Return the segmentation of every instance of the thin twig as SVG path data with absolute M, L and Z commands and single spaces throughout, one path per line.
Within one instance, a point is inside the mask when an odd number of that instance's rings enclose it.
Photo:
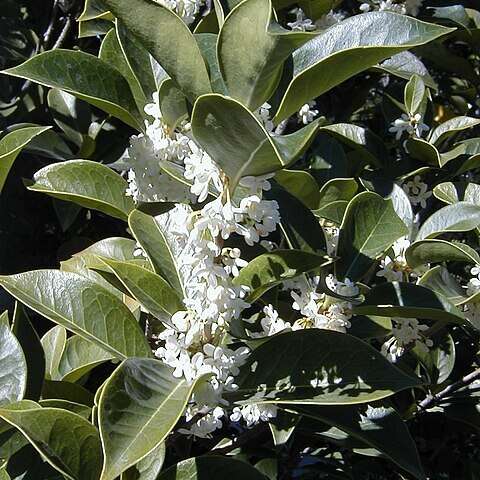
M 52 50 L 59 48 L 62 44 L 66 37 L 69 31 L 72 24 L 72 20 L 69 14 L 66 18 L 65 23 L 60 34 L 55 43 L 52 47 Z
M 419 410 L 422 411 L 426 410 L 430 405 L 439 401 L 455 391 L 465 386 L 471 384 L 475 380 L 480 377 L 480 367 L 469 374 L 463 377 L 459 380 L 453 383 L 437 394 L 435 395 L 428 395 L 419 405 Z

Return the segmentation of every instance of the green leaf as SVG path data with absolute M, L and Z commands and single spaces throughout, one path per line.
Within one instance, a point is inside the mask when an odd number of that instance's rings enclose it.
M 418 280 L 417 284 L 433 290 L 433 291 L 442 295 L 451 303 L 457 305 L 466 301 L 468 297 L 465 294 L 465 290 L 452 276 L 444 266 L 439 265 L 430 269 Z
M 439 152 L 434 145 L 421 138 L 409 137 L 406 142 L 405 147 L 407 151 L 411 156 L 413 158 L 419 160 L 428 164 L 434 167 L 443 166 L 443 161 L 441 156 Z
M 480 256 L 473 248 L 466 244 L 458 242 L 454 242 L 437 239 L 428 239 L 415 242 L 406 249 L 405 256 L 408 264 L 412 270 L 428 263 L 452 261 L 461 261 L 476 265 L 480 265 Z
M 12 332 L 20 343 L 24 353 L 27 369 L 27 380 L 24 398 L 35 400 L 39 400 L 42 389 L 45 373 L 45 355 L 38 335 L 31 323 L 22 306 L 17 301 L 15 308 L 12 328 Z
M 44 52 L 31 58 L 20 65 L 3 71 L 3 73 L 33 81 L 49 87 L 59 88 L 99 108 L 136 129 L 143 129 L 143 122 L 134 100 L 127 81 L 115 68 L 104 61 L 92 55 L 79 51 L 57 49 Z
M 140 112 L 143 112 L 145 105 L 148 101 L 147 97 L 142 90 L 139 81 L 131 67 L 126 57 L 119 40 L 117 29 L 111 29 L 105 36 L 100 47 L 99 58 L 115 68 L 127 81 L 131 90 L 133 97 Z M 150 96 L 156 89 L 149 93 Z
M 304 273 L 314 270 L 331 262 L 328 257 L 299 250 L 276 250 L 258 256 L 241 269 L 240 274 L 232 281 L 236 285 L 244 285 L 249 287 L 249 291 L 247 296 L 246 301 L 251 303 L 260 297 L 269 289 L 287 280 L 298 276 Z
M 142 0 L 131 0 L 127 3 L 123 0 L 103 0 L 109 9 L 123 24 L 130 33 L 135 36 L 145 48 L 159 63 L 167 73 L 176 83 L 187 98 L 193 104 L 196 98 L 203 94 L 211 92 L 208 72 L 199 48 L 187 25 L 174 13 L 169 9 L 161 4 Z M 163 28 L 158 28 L 160 24 Z
M 322 132 L 316 135 L 316 142 L 319 142 L 319 146 L 314 149 L 311 156 L 310 172 L 317 182 L 320 188 L 329 180 L 336 178 L 347 177 L 347 159 L 344 150 L 338 141 L 334 138 Z
M 452 205 L 448 205 L 434 212 L 431 216 L 427 218 L 420 228 L 414 241 L 419 241 L 425 239 L 434 237 L 448 231 L 461 232 L 472 230 L 480 225 L 480 206 L 465 202 L 459 202 Z
M 354 178 L 339 178 L 335 179 L 332 179 L 325 183 L 320 190 L 319 195 L 319 202 L 318 204 L 320 208 L 334 202 L 343 200 L 346 201 L 350 201 L 354 197 L 358 190 L 358 185 Z
M 109 259 L 101 259 L 112 271 L 130 293 L 147 311 L 167 325 L 171 325 L 171 318 L 173 314 L 185 308 L 181 300 L 171 286 L 160 276 L 142 267 L 131 263 L 114 261 Z
M 204 58 L 209 68 L 210 79 L 211 87 L 214 93 L 218 93 L 224 95 L 228 94 L 224 80 L 221 74 L 217 56 L 217 41 L 218 35 L 210 33 L 196 33 L 195 38 Z
M 180 266 L 177 261 L 182 249 L 175 237 L 169 230 L 168 226 L 170 220 L 170 216 L 169 212 L 154 218 L 138 210 L 134 210 L 130 215 L 129 220 L 129 226 L 133 235 L 147 255 L 157 273 L 168 281 L 181 298 L 185 298 L 184 285 L 184 280 L 187 275 L 188 268 L 184 266 Z
M 2 323 L 0 326 L 0 355 L 2 368 L 0 379 L 0 406 L 4 406 L 12 402 L 15 402 L 23 398 L 27 384 L 27 363 L 20 344 L 8 326 Z
M 405 105 L 408 111 L 411 115 L 415 115 L 419 110 L 422 104 L 426 91 L 425 85 L 423 81 L 420 76 L 414 74 L 406 85 L 404 95 L 405 101 Z
M 124 194 L 128 184 L 121 176 L 105 165 L 87 160 L 71 160 L 60 163 L 48 165 L 34 174 L 34 182 L 28 186 L 28 190 L 42 192 L 59 199 L 70 201 L 87 208 L 95 209 L 114 217 L 126 220 L 129 214 L 134 208 L 133 200 Z
M 38 270 L 15 275 L 0 277 L 0 284 L 11 294 L 23 303 L 52 321 L 89 340 L 103 348 L 117 358 L 121 359 L 134 356 L 151 357 L 151 350 L 139 325 L 127 307 L 116 297 L 108 291 L 82 276 L 77 274 L 55 270 Z
M 71 402 L 83 404 L 89 407 L 93 407 L 94 401 L 94 395 L 88 390 L 78 384 L 66 381 L 59 381 L 45 380 L 42 392 L 42 399 L 44 400 L 48 399 L 59 400 L 63 400 Z
M 408 318 L 413 317 L 420 319 L 427 319 L 442 320 L 459 324 L 466 324 L 466 320 L 463 314 L 446 298 L 442 295 L 422 286 L 407 283 L 395 282 L 381 284 L 373 288 L 365 294 L 365 301 L 352 309 L 357 314 L 373 315 Z
M 354 197 L 349 204 L 345 213 L 341 227 L 338 242 L 337 254 L 340 258 L 335 264 L 335 276 L 340 280 L 348 278 L 352 281 L 358 281 L 366 274 L 376 260 L 392 245 L 394 241 L 408 233 L 408 228 L 398 216 L 393 208 L 391 200 L 385 200 L 377 194 L 370 192 L 363 192 Z
M 58 324 L 45 333 L 41 340 L 41 342 L 45 355 L 46 369 L 46 379 L 55 380 L 59 378 L 59 367 L 61 358 L 66 344 L 67 332 L 65 328 L 59 325 Z
M 316 209 L 319 204 L 319 190 L 315 179 L 307 172 L 300 170 L 290 170 L 284 169 L 276 172 L 274 179 L 278 184 L 305 204 L 309 209 Z
M 388 12 L 373 12 L 354 16 L 331 27 L 304 45 L 293 53 L 293 69 L 286 92 L 274 119 L 276 124 L 298 110 L 301 106 L 313 98 L 317 97 L 356 74 L 371 67 L 397 53 L 429 42 L 452 31 L 451 29 L 419 21 L 411 17 L 398 15 Z
M 161 85 L 159 91 L 159 102 L 162 119 L 169 127 L 171 132 L 173 132 L 179 123 L 188 117 L 187 102 L 185 97 L 181 91 L 179 90 L 174 81 L 170 79 L 166 79 Z
M 331 202 L 321 207 L 313 212 L 318 218 L 324 219 L 339 225 L 342 223 L 343 217 L 349 202 L 342 200 Z
M 443 123 L 433 130 L 428 140 L 433 144 L 437 146 L 443 141 L 452 135 L 460 131 L 468 129 L 480 124 L 480 119 L 466 116 L 459 116 L 447 120 Z
M 415 444 L 404 421 L 392 407 L 365 405 L 357 405 L 355 406 L 338 406 L 330 407 L 321 406 L 295 407 L 295 410 L 308 418 L 318 420 L 332 426 L 336 427 L 379 451 L 418 479 L 426 479 Z
M 88 104 L 78 99 L 74 96 L 57 88 L 52 88 L 48 93 L 47 98 L 49 109 L 55 122 L 67 136 L 72 141 L 79 146 L 83 143 L 83 135 L 87 134 L 91 121 L 91 112 Z
M 43 400 L 40 400 L 39 403 L 41 407 L 48 407 L 57 408 L 69 411 L 74 413 L 87 420 L 91 417 L 92 408 L 86 405 L 79 403 L 72 402 L 67 400 L 59 399 L 47 399 Z
M 282 28 L 273 18 L 271 0 L 245 0 L 237 5 L 226 18 L 219 33 L 217 48 L 217 53 L 220 67 L 229 95 L 240 102 L 251 110 L 255 110 L 271 97 L 280 79 L 283 63 L 291 54 L 295 50 L 308 41 L 314 38 L 316 34 L 299 31 L 293 31 Z M 253 41 L 255 42 L 255 48 L 244 48 Z
M 454 204 L 460 201 L 468 202 L 476 205 L 480 205 L 480 185 L 475 183 L 459 182 L 445 182 L 436 186 L 433 191 L 435 197 L 444 202 L 450 204 Z
M 217 94 L 203 96 L 197 100 L 192 113 L 192 132 L 196 139 L 212 158 L 222 169 L 229 178 L 232 192 L 242 177 L 250 175 L 261 175 L 279 170 L 290 165 L 302 154 L 312 141 L 318 127 L 318 120 L 290 135 L 269 135 L 255 115 L 240 103 L 233 99 Z M 235 122 L 230 121 L 235 117 Z
M 17 156 L 24 147 L 37 136 L 48 130 L 50 127 L 26 127 L 11 132 L 0 139 L 0 192 L 2 190 L 9 172 Z
M 371 346 L 356 338 L 344 333 L 317 329 L 309 329 L 280 334 L 270 338 L 251 353 L 236 379 L 239 389 L 233 394 L 238 403 L 261 403 L 339 405 L 365 403 L 387 397 L 398 391 L 420 385 L 419 380 L 406 375 L 395 367 Z
M 370 163 L 377 166 L 381 166 L 383 162 L 388 156 L 385 144 L 376 134 L 364 128 L 352 124 L 342 123 L 320 127 L 321 130 L 334 136 L 355 150 Z
M 114 359 L 115 357 L 95 344 L 77 335 L 75 335 L 67 339 L 58 367 L 59 376 L 61 380 L 75 383 L 84 375 L 97 366 L 107 361 Z
M 437 90 L 437 85 L 430 75 L 427 69 L 420 59 L 409 51 L 405 51 L 395 55 L 374 67 L 373 70 L 378 70 L 409 80 L 413 74 L 420 76 L 426 86 Z
M 200 456 L 202 457 L 191 458 L 182 461 L 172 466 L 166 470 L 159 476 L 158 480 L 201 480 L 214 479 L 221 480 L 225 479 L 234 480 L 265 480 L 265 477 L 257 470 L 244 461 L 237 460 L 230 457 L 212 455 Z
M 19 409 L 20 404 L 13 404 L 0 410 L 0 417 L 17 428 L 28 438 L 30 442 L 49 463 L 69 480 L 98 480 L 102 462 L 99 434 L 97 429 L 90 423 L 80 416 L 66 410 L 55 408 L 28 407 L 28 409 Z
M 334 0 L 305 0 L 300 2 L 299 3 L 299 7 L 303 10 L 307 17 L 314 21 L 319 19 L 323 15 L 328 14 L 334 6 Z
M 274 187 L 271 190 L 264 192 L 264 197 L 270 200 L 274 200 L 278 202 L 281 221 L 281 227 L 285 234 L 288 245 L 294 249 L 299 249 L 308 252 L 322 254 L 327 250 L 325 235 L 318 221 L 310 210 L 298 199 L 282 188 Z
M 206 378 L 191 382 L 176 378 L 172 374 L 172 369 L 159 360 L 149 359 L 134 358 L 125 360 L 108 380 L 101 393 L 99 403 L 99 426 L 105 458 L 101 480 L 113 480 L 123 472 L 146 456 L 163 441 L 170 432 L 182 414 L 196 384 Z
M 165 443 L 163 442 L 160 444 L 138 463 L 130 468 L 121 475 L 121 480 L 156 480 L 164 463 L 166 450 Z

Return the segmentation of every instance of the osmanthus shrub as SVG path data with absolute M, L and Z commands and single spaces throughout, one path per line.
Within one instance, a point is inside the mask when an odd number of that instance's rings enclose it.
M 72 95 L 103 113 L 87 132 L 72 129 L 73 107 L 54 117 L 57 126 L 18 126 L 0 140 L 0 186 L 21 149 L 43 137 L 49 142 L 77 139 L 78 151 L 38 170 L 28 188 L 125 221 L 125 237 L 105 238 L 55 268 L 0 277 L 0 285 L 19 301 L 12 317 L 5 311 L 0 321 L 0 456 L 5 460 L 0 479 L 18 478 L 18 462 L 40 480 L 52 477 L 75 480 L 231 478 L 366 478 L 370 468 L 382 478 L 427 478 L 409 428 L 432 410 L 454 420 L 479 424 L 476 355 L 464 356 L 461 368 L 455 363 L 458 344 L 477 351 L 480 325 L 480 257 L 477 251 L 480 222 L 480 187 L 473 181 L 480 164 L 480 141 L 471 130 L 476 126 L 480 13 L 456 4 L 435 8 L 420 0 L 352 2 L 243 0 L 196 0 L 87 0 L 79 28 L 103 38 L 98 55 L 54 48 L 2 72 L 49 87 L 49 105 L 72 105 Z M 114 122 L 122 122 L 132 129 L 129 145 L 121 158 L 110 164 L 90 160 L 84 142 Z M 39 340 L 21 303 L 57 324 Z M 95 371 L 100 379 L 95 393 L 83 386 Z M 345 111 L 331 107 L 340 96 Z M 473 459 L 464 468 L 480 469 Z M 467 51 L 461 63 L 455 51 Z

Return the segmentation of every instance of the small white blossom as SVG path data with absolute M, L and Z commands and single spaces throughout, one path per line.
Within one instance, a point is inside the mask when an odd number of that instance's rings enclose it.
M 316 102 L 312 100 L 313 101 L 310 101 L 306 104 L 302 106 L 298 113 L 298 121 L 299 123 L 303 123 L 305 125 L 313 121 L 314 117 L 318 115 L 319 111 L 312 107 L 316 106 Z
M 246 423 L 246 427 L 251 427 L 257 424 L 261 421 L 264 422 L 276 417 L 277 413 L 277 407 L 272 404 L 264 404 L 261 403 L 257 404 L 247 405 L 240 407 L 235 407 L 232 414 L 230 415 L 230 419 L 237 422 L 243 419 Z
M 319 19 L 315 21 L 315 26 L 319 29 L 323 30 L 329 28 L 329 27 L 338 23 L 343 20 L 344 20 L 345 16 L 344 14 L 331 10 L 326 14 L 322 15 Z
M 271 106 L 269 103 L 265 102 L 259 109 L 253 112 L 258 119 L 262 122 L 265 128 L 268 132 L 272 132 L 274 128 L 274 124 L 273 123 L 270 119 L 270 112 Z
M 193 22 L 201 7 L 204 5 L 205 1 L 203 0 L 153 0 L 156 2 L 168 8 L 178 14 L 183 20 L 187 25 Z
M 316 29 L 316 27 L 313 23 L 311 19 L 307 18 L 302 9 L 300 8 L 295 8 L 290 12 L 295 14 L 296 18 L 294 22 L 288 22 L 287 24 L 292 30 L 297 31 L 311 31 Z
M 420 175 L 416 175 L 413 180 L 406 182 L 402 185 L 404 191 L 407 195 L 411 203 L 415 206 L 420 204 L 421 208 L 426 208 L 426 200 L 432 195 L 432 191 L 428 191 L 428 185 L 421 181 Z
M 401 117 L 392 122 L 392 126 L 389 128 L 389 132 L 397 134 L 395 136 L 396 140 L 400 140 L 404 132 L 406 132 L 413 137 L 420 138 L 424 131 L 428 131 L 430 129 L 429 126 L 423 123 L 421 115 L 418 113 L 414 115 L 408 115 L 404 113 L 401 116 Z

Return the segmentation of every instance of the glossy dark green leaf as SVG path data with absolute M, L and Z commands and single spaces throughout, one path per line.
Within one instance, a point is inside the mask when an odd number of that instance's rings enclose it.
M 132 198 L 125 195 L 127 183 L 121 176 L 105 165 L 87 160 L 73 160 L 49 165 L 36 172 L 33 183 L 28 186 L 29 190 L 45 193 L 56 198 L 73 202 L 87 208 L 91 208 L 121 219 L 126 220 L 129 213 L 133 210 L 134 206 Z
M 148 98 L 144 93 L 140 85 L 139 80 L 132 69 L 121 46 L 118 36 L 118 31 L 116 28 L 112 28 L 105 36 L 102 42 L 99 53 L 99 58 L 108 63 L 117 70 L 127 81 L 139 111 L 143 112 L 144 106 L 148 102 Z M 149 61 L 147 65 L 151 65 Z M 148 94 L 150 96 L 153 91 Z
M 339 405 L 365 403 L 387 397 L 398 391 L 420 385 L 419 380 L 405 375 L 368 344 L 347 334 L 327 330 L 309 329 L 280 334 L 269 339 L 258 347 L 251 353 L 236 379 L 239 389 L 233 394 L 239 403 L 256 403 L 260 402 L 300 404 Z
M 298 199 L 282 188 L 275 187 L 270 190 L 263 193 L 266 199 L 278 201 L 281 220 L 281 227 L 285 234 L 288 245 L 292 248 L 320 254 L 327 250 L 325 235 L 313 213 Z
M 19 409 L 20 405 L 14 404 L 0 409 L 0 417 L 19 429 L 29 440 L 34 447 L 46 458 L 49 463 L 69 480 L 98 480 L 101 468 L 102 460 L 99 434 L 97 429 L 90 423 L 80 416 L 66 410 L 55 408 L 43 408 L 39 406 L 35 408 Z
M 292 52 L 308 41 L 314 38 L 315 34 L 301 31 L 286 30 L 274 21 L 272 10 L 271 0 L 246 0 L 238 4 L 226 18 L 222 26 L 218 39 L 217 53 L 220 67 L 229 94 L 251 110 L 255 110 L 270 98 L 279 81 L 284 61 L 289 57 Z M 256 48 L 244 48 L 254 40 Z
M 426 86 L 435 89 L 437 88 L 435 81 L 432 78 L 422 61 L 412 53 L 408 51 L 405 51 L 395 55 L 374 67 L 373 70 L 378 70 L 409 80 L 413 74 L 419 75 L 422 79 Z
M 160 276 L 153 272 L 131 263 L 126 262 L 122 262 L 106 259 L 102 259 L 117 277 L 127 290 L 147 311 L 160 320 L 168 325 L 171 325 L 171 318 L 173 314 L 185 308 L 181 300 L 169 283 Z
M 376 260 L 392 245 L 394 241 L 408 233 L 407 227 L 398 216 L 393 208 L 391 200 L 385 200 L 377 194 L 370 192 L 363 192 L 354 197 L 347 208 L 341 227 L 338 242 L 337 254 L 340 258 L 335 264 L 336 277 L 341 280 L 348 278 L 352 281 L 358 281 L 366 274 Z
M 416 241 L 406 250 L 405 255 L 408 265 L 413 269 L 425 264 L 430 263 L 450 261 L 461 261 L 476 265 L 480 265 L 480 255 L 473 248 L 466 244 L 458 242 L 447 241 L 438 239 L 425 239 L 427 240 Z
M 319 189 L 315 180 L 308 172 L 300 170 L 292 170 L 284 169 L 276 172 L 275 177 L 275 181 L 282 187 L 301 201 L 310 209 L 316 209 L 319 204 Z
M 240 274 L 232 281 L 236 285 L 244 285 L 249 287 L 249 291 L 247 296 L 246 301 L 253 302 L 271 288 L 287 280 L 298 276 L 304 273 L 314 270 L 331 262 L 328 257 L 299 250 L 276 250 L 258 256 L 241 269 Z
M 470 182 L 445 182 L 436 186 L 433 190 L 433 195 L 443 202 L 450 204 L 454 204 L 460 201 L 463 201 L 477 205 L 480 205 L 480 185 Z
M 105 349 L 117 358 L 121 359 L 134 356 L 151 357 L 151 351 L 143 332 L 136 320 L 127 307 L 116 297 L 108 291 L 89 280 L 77 274 L 55 270 L 38 270 L 15 275 L 0 277 L 0 284 L 11 294 L 23 303 L 44 316 Z
M 435 145 L 438 145 L 444 140 L 450 136 L 460 131 L 471 128 L 479 124 L 480 124 L 480 119 L 475 118 L 466 116 L 459 116 L 447 120 L 443 123 L 433 130 L 428 140 Z
M 330 134 L 354 149 L 370 163 L 380 167 L 384 159 L 387 158 L 387 152 L 384 142 L 374 133 L 364 128 L 352 124 L 342 123 L 321 127 L 321 130 Z
M 197 382 L 190 382 L 173 377 L 171 368 L 159 360 L 134 358 L 125 360 L 108 380 L 100 395 L 99 406 L 99 425 L 105 459 L 101 480 L 114 480 L 117 476 L 142 459 L 160 444 L 170 432 L 182 414 Z
M 0 354 L 1 364 L 0 387 L 0 406 L 4 406 L 22 399 L 26 390 L 27 382 L 27 363 L 23 352 L 19 342 L 11 331 L 8 325 L 2 323 L 0 326 Z
M 429 42 L 452 31 L 451 29 L 419 21 L 411 17 L 395 15 L 389 12 L 373 12 L 363 15 L 357 15 L 334 25 L 294 52 L 292 77 L 274 120 L 277 123 L 295 112 L 304 104 L 358 73 L 397 53 Z
M 318 209 L 314 210 L 314 214 L 318 217 L 329 221 L 339 225 L 341 224 L 347 207 L 349 202 L 344 200 L 340 200 L 338 201 L 330 202 L 323 206 Z
M 59 365 L 65 347 L 67 336 L 67 331 L 63 326 L 57 325 L 45 333 L 41 340 L 41 344 L 44 351 L 46 365 L 46 379 L 55 380 L 59 378 Z
M 311 155 L 311 163 L 309 169 L 310 172 L 317 182 L 320 188 L 327 181 L 334 178 L 338 178 L 347 177 L 347 159 L 344 150 L 338 141 L 325 133 L 321 132 L 316 136 L 316 142 L 321 143 L 313 151 Z
M 168 74 L 176 83 L 192 104 L 199 95 L 211 92 L 207 69 L 199 48 L 187 25 L 174 13 L 169 9 L 161 4 L 142 0 L 132 0 L 128 2 L 121 0 L 103 0 L 109 9 L 123 24 L 130 34 L 134 35 L 145 48 L 159 63 Z M 160 24 L 163 28 L 158 28 Z
M 75 335 L 67 339 L 58 367 L 59 376 L 61 380 L 71 382 L 76 382 L 84 375 L 97 366 L 107 361 L 114 359 L 115 357 L 97 345 L 77 335 Z
M 263 175 L 289 166 L 301 155 L 313 140 L 318 127 L 318 120 L 291 134 L 282 136 L 269 134 L 254 114 L 236 100 L 217 94 L 203 96 L 197 100 L 192 115 L 192 131 L 196 139 L 229 178 L 231 191 L 236 186 L 242 177 L 250 175 Z M 235 122 L 230 121 L 235 117 Z
M 317 406 L 299 407 L 295 409 L 307 417 L 322 421 L 327 424 L 338 428 L 355 438 L 378 450 L 402 468 L 406 470 L 418 479 L 426 479 L 415 444 L 403 419 L 393 408 L 382 406 L 359 405 L 355 406 L 337 406 L 333 407 Z
M 53 159 L 62 161 L 66 159 L 72 158 L 73 154 L 71 149 L 59 134 L 55 133 L 53 130 L 49 129 L 36 136 L 25 146 L 24 151 L 27 153 L 31 153 Z
M 323 15 L 328 14 L 335 4 L 334 0 L 305 0 L 297 3 L 303 10 L 307 17 L 315 21 L 319 19 Z
M 243 480 L 247 479 L 252 480 L 265 480 L 265 477 L 257 470 L 245 462 L 229 457 L 212 455 L 200 456 L 202 457 L 191 458 L 182 461 L 172 466 L 166 470 L 159 476 L 158 480 L 197 480 L 216 479 Z
M 79 403 L 72 402 L 67 400 L 59 399 L 45 399 L 38 402 L 41 407 L 46 407 L 57 408 L 69 411 L 74 413 L 88 420 L 91 415 L 92 408 L 86 405 Z
M 392 323 L 390 318 L 371 315 L 369 316 L 354 316 L 351 320 L 351 326 L 348 331 L 352 335 L 362 339 L 368 339 L 384 337 L 390 333 L 392 329 Z
M 405 100 L 405 105 L 407 109 L 410 114 L 415 115 L 419 110 L 422 104 L 426 91 L 425 85 L 423 81 L 420 76 L 414 74 L 408 83 L 406 84 L 404 96 Z
M 457 305 L 467 300 L 468 297 L 465 290 L 453 277 L 444 266 L 438 265 L 428 270 L 418 281 L 417 284 L 423 286 L 432 290 L 436 293 L 443 295 L 447 300 L 453 304 Z
M 176 240 L 174 235 L 170 232 L 168 228 L 170 216 L 168 212 L 155 218 L 143 213 L 138 210 L 134 210 L 129 217 L 129 226 L 133 235 L 146 253 L 157 273 L 168 281 L 181 298 L 185 297 L 184 286 L 184 279 L 187 274 L 186 267 L 181 267 L 177 261 L 181 251 L 181 247 Z
M 480 225 L 480 205 L 476 205 L 462 201 L 452 205 L 448 205 L 436 211 L 429 217 L 425 221 L 421 226 L 415 239 L 417 241 L 435 237 L 445 232 L 462 232 L 472 230 Z
M 1 192 L 9 172 L 15 160 L 20 152 L 32 139 L 46 131 L 52 127 L 25 127 L 27 128 L 22 128 L 9 133 L 0 140 L 0 192 Z
M 124 77 L 113 67 L 106 62 L 92 55 L 79 51 L 57 49 L 45 52 L 33 57 L 22 64 L 4 71 L 4 73 L 36 82 L 49 87 L 59 88 L 68 92 L 118 118 L 134 128 L 138 129 L 143 127 L 143 123 L 128 84 Z
M 463 314 L 446 298 L 442 295 L 422 286 L 407 283 L 395 282 L 391 282 L 378 285 L 365 293 L 365 299 L 363 303 L 358 306 L 354 307 L 353 311 L 358 314 L 373 315 L 408 318 L 413 317 L 420 319 L 442 320 L 459 324 L 466 324 L 466 320 Z
M 91 122 L 91 112 L 88 104 L 80 100 L 74 96 L 57 88 L 52 88 L 48 93 L 47 98 L 49 109 L 55 122 L 63 131 L 68 137 L 72 141 L 79 145 L 83 143 L 83 135 L 87 134 L 89 126 Z
M 34 400 L 38 400 L 41 394 L 45 373 L 45 355 L 38 335 L 25 312 L 24 308 L 17 302 L 15 306 L 12 328 L 12 332 L 20 343 L 24 353 L 27 369 L 27 380 L 24 398 Z

